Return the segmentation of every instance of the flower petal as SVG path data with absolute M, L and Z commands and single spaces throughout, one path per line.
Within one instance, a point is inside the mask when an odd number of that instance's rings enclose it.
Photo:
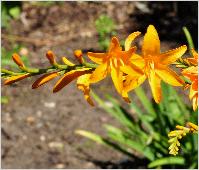
M 111 70 L 111 77 L 115 87 L 119 94 L 123 93 L 122 92 L 123 86 L 123 76 L 122 78 L 123 74 L 119 69 L 118 69 L 114 67 L 112 67 Z
M 142 56 L 141 58 L 141 56 L 137 54 L 133 54 L 131 57 L 130 62 L 137 66 L 137 67 L 142 68 L 145 66 L 145 60 L 144 60 Z
M 89 88 L 90 83 L 89 81 L 91 74 L 85 74 L 83 75 L 79 77 L 78 77 L 77 81 L 77 85 L 78 89 L 82 90 L 84 94 L 84 96 L 88 103 L 92 106 L 94 106 L 93 100 L 92 102 L 89 92 L 90 94 L 90 86 Z
M 88 52 L 87 54 L 90 59 L 94 62 L 98 64 L 102 64 L 106 59 L 108 55 L 107 53 L 98 53 Z
M 156 68 L 155 71 L 158 76 L 165 82 L 171 85 L 176 86 L 182 86 L 184 85 L 184 81 L 173 71 L 167 67 L 160 66 Z
M 138 67 L 131 63 L 132 64 L 121 66 L 120 65 L 120 70 L 125 73 L 132 76 L 140 76 L 144 74 L 142 70 Z
M 145 75 L 139 76 L 135 76 L 127 75 L 125 80 L 123 84 L 124 88 L 123 86 L 123 91 L 126 92 L 128 92 L 136 88 L 142 84 L 146 79 L 146 76 Z
M 109 48 L 109 52 L 111 52 L 115 50 L 122 50 L 122 48 L 120 46 L 119 39 L 118 41 L 117 37 L 113 37 L 111 40 L 111 42 Z
M 118 52 L 118 56 L 122 56 L 121 57 L 124 62 L 128 62 L 131 58 L 134 53 L 135 53 L 136 49 L 136 47 L 131 47 L 128 51 L 124 51 Z
M 76 79 L 78 77 L 84 74 L 89 74 L 87 73 L 91 72 L 91 70 L 84 68 L 86 69 L 73 70 L 66 73 L 64 75 L 55 85 L 53 89 L 53 93 L 58 92 L 60 90 L 72 81 Z
M 186 51 L 187 50 L 187 46 L 185 45 L 184 45 L 180 47 L 172 50 L 170 50 L 166 52 L 162 53 L 158 56 L 161 64 L 166 65 L 172 64 L 174 62 L 182 56 Z
M 28 73 L 25 73 L 27 74 L 13 76 L 5 80 L 4 85 L 9 85 L 21 80 L 26 78 L 32 75 Z
M 192 101 L 193 105 L 193 110 L 195 111 L 198 107 L 198 95 L 194 96 Z
M 93 73 L 91 75 L 89 82 L 90 80 L 90 83 L 95 83 L 102 80 L 103 79 L 107 76 L 107 63 L 105 63 L 100 65 L 93 71 Z
M 149 25 L 147 29 L 147 31 L 144 37 L 143 47 L 142 48 L 142 52 L 143 56 L 152 55 L 156 55 L 160 53 L 160 42 L 157 31 L 156 30 L 154 26 L 153 25 Z
M 161 79 L 156 75 L 154 71 L 150 71 L 149 76 L 149 82 L 151 89 L 153 97 L 156 103 L 160 103 L 161 99 L 162 99 L 161 84 Z
M 62 61 L 67 65 L 70 66 L 74 66 L 75 64 L 70 61 L 65 57 L 62 57 Z
M 132 41 L 138 36 L 142 33 L 138 31 L 136 32 L 131 33 L 126 39 L 125 42 L 125 51 L 129 50 L 131 46 Z
M 33 89 L 37 88 L 42 85 L 48 82 L 53 79 L 59 75 L 59 73 L 55 72 L 51 73 L 49 73 L 42 76 L 33 83 L 32 88 Z

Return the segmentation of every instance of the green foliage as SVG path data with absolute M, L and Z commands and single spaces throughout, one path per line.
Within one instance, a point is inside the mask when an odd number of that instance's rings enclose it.
M 99 36 L 99 41 L 98 39 L 100 49 L 102 50 L 106 50 L 108 47 L 110 42 L 110 38 L 111 36 L 116 35 L 115 28 L 115 24 L 113 20 L 109 17 L 106 15 L 102 15 L 95 21 L 95 25 Z
M 77 131 L 77 133 L 90 139 L 96 142 L 110 147 L 129 156 L 129 157 L 133 157 L 135 152 L 141 156 L 149 160 L 148 168 L 197 168 L 197 156 L 198 150 L 197 139 L 197 135 L 191 135 L 181 141 L 181 150 L 179 156 L 175 157 L 169 155 L 168 151 L 168 147 L 169 147 L 167 134 L 178 124 L 183 125 L 188 121 L 196 123 L 197 117 L 197 112 L 193 112 L 192 108 L 187 106 L 179 96 L 173 87 L 162 83 L 163 93 L 164 99 L 159 105 L 150 101 L 141 87 L 140 87 L 135 90 L 136 96 L 139 100 L 141 106 L 139 106 L 132 101 L 127 110 L 121 105 L 119 101 L 108 95 L 107 98 L 112 105 L 108 105 L 95 94 L 93 92 L 93 96 L 100 106 L 102 107 L 121 124 L 121 128 L 115 127 L 109 124 L 104 126 L 107 133 L 107 137 L 102 137 L 94 133 L 81 130 L 82 131 Z
M 6 104 L 10 101 L 9 100 L 7 96 L 1 96 L 1 104 Z
M 13 62 L 12 61 L 12 54 L 15 53 L 20 53 L 18 52 L 22 49 L 20 48 L 24 48 L 21 45 L 15 44 L 13 48 L 11 49 L 13 50 L 6 50 L 3 46 L 1 49 L 1 53 L 2 57 L 1 58 L 1 66 L 3 67 L 8 66 L 15 69 L 18 69 L 18 66 Z M 28 56 L 23 56 L 22 54 L 21 58 L 24 63 L 24 64 L 28 66 L 29 65 L 29 61 L 27 57 Z
M 192 38 L 192 37 L 189 31 L 186 27 L 183 27 L 183 30 L 187 40 L 189 46 L 189 50 L 190 49 L 194 48 L 194 44 Z
M 21 2 L 15 1 L 16 2 L 3 1 L 1 5 L 1 20 L 2 22 L 1 27 L 9 28 L 10 25 L 10 21 L 13 17 L 13 19 L 18 19 L 21 13 Z
M 47 7 L 58 4 L 59 5 L 63 4 L 65 2 L 48 1 L 33 1 L 28 3 L 32 3 L 30 4 L 32 5 L 38 6 Z

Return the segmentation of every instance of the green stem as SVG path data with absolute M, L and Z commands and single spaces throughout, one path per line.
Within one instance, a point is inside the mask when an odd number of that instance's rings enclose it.
M 139 88 L 138 86 L 135 90 L 135 92 L 141 102 L 146 110 L 147 111 L 153 116 L 155 117 L 153 118 L 156 118 L 156 114 L 154 109 L 151 103 L 145 94 L 145 93 L 141 86 Z
M 183 27 L 183 30 L 187 40 L 188 41 L 189 49 L 190 51 L 193 47 L 194 49 L 194 44 L 190 33 L 188 29 L 185 27 Z

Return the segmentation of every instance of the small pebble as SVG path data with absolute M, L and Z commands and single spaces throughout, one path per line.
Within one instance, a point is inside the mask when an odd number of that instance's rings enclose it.
M 31 125 L 34 123 L 35 123 L 35 118 L 32 116 L 28 116 L 26 119 L 27 123 Z
M 64 148 L 64 144 L 63 143 L 54 141 L 55 142 L 51 142 L 47 145 L 51 148 L 62 149 Z
M 65 168 L 65 165 L 61 163 L 59 163 L 55 165 L 55 168 L 61 169 Z
M 50 108 L 55 108 L 56 107 L 56 103 L 54 102 L 45 102 L 44 105 L 45 107 Z
M 40 117 L 42 116 L 42 111 L 40 110 L 39 109 L 36 113 L 37 116 Z
M 41 134 L 40 139 L 43 143 L 46 139 L 47 138 L 43 135 L 42 136 Z

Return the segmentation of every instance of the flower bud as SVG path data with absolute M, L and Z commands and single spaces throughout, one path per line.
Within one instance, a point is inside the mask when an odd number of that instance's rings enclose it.
M 16 53 L 15 52 L 12 56 L 13 61 L 20 67 L 24 68 L 25 66 L 22 60 L 21 61 L 21 57 Z
M 82 65 L 83 61 L 83 54 L 81 50 L 75 50 L 74 53 L 75 58 L 76 57 L 80 64 L 81 63 Z
M 46 54 L 47 59 L 49 60 L 50 64 L 55 65 L 56 63 L 56 59 L 54 58 L 56 58 L 53 52 L 49 50 Z

